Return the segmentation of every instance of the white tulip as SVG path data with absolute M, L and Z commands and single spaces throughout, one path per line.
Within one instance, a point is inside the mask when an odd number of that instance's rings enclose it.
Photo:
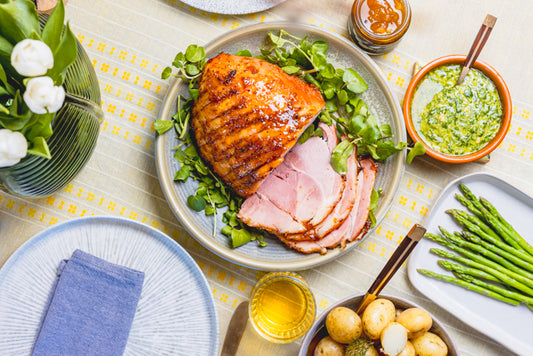
M 26 89 L 23 96 L 24 101 L 32 112 L 38 114 L 53 113 L 59 110 L 63 105 L 65 98 L 65 92 L 63 86 L 54 86 L 54 81 L 49 77 L 46 76 L 42 77 L 38 77 L 32 78 L 27 82 Z
M 24 39 L 16 44 L 11 55 L 11 64 L 19 74 L 28 77 L 32 77 L 44 75 L 47 71 L 49 69 L 53 68 L 54 61 L 51 49 L 42 41 L 30 39 Z
M 25 157 L 27 153 L 27 142 L 25 137 L 21 133 L 16 131 L 12 131 L 8 129 L 0 129 L 0 168 L 4 167 L 8 167 L 17 164 L 21 158 Z

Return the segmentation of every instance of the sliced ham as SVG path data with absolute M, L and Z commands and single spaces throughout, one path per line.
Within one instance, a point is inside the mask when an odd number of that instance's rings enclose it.
M 331 155 L 328 147 L 326 141 L 318 137 L 311 137 L 302 145 L 297 144 L 286 156 L 284 162 L 290 168 L 298 172 L 307 174 L 319 182 L 323 193 L 324 199 L 316 209 L 314 216 L 309 222 L 309 226 L 315 226 L 322 222 L 333 209 L 341 197 L 344 187 L 344 180 L 332 167 L 330 161 Z
M 295 232 L 302 232 L 306 230 L 306 227 L 294 220 L 290 215 L 279 209 L 269 201 L 262 198 L 260 195 L 254 194 L 250 198 L 246 199 L 242 205 L 239 213 L 244 210 L 247 214 L 239 215 L 239 219 L 246 224 L 252 227 L 261 228 L 266 228 L 263 224 L 264 221 L 268 221 L 268 231 L 275 234 L 285 234 Z
M 303 253 L 317 253 L 325 254 L 328 248 L 334 248 L 338 246 L 345 248 L 347 242 L 362 238 L 370 226 L 368 218 L 371 196 L 375 181 L 376 176 L 377 166 L 372 159 L 366 159 L 360 162 L 363 169 L 359 172 L 357 182 L 357 198 L 346 220 L 336 229 L 327 234 L 324 238 L 317 240 L 290 240 L 282 236 L 278 236 L 287 246 Z
M 351 212 L 351 216 L 355 219 L 350 234 L 346 235 L 341 244 L 342 248 L 344 248 L 347 242 L 355 241 L 365 227 L 368 217 L 370 206 L 371 195 L 374 187 L 378 166 L 370 157 L 360 162 L 364 175 L 361 199 L 358 206 L 357 212 L 354 216 Z
M 286 240 L 317 240 L 322 238 L 342 224 L 346 220 L 356 201 L 356 198 L 361 194 L 357 194 L 357 178 L 358 174 L 357 169 L 358 164 L 355 152 L 348 158 L 348 162 L 345 186 L 341 198 L 329 215 L 319 224 L 315 227 L 306 231 L 302 234 L 297 234 L 285 236 Z
M 282 233 L 286 235 L 300 233 L 311 230 L 322 222 L 333 210 L 341 198 L 345 187 L 344 178 L 333 169 L 330 162 L 331 153 L 327 142 L 336 143 L 336 135 L 334 128 L 325 139 L 318 137 L 312 137 L 302 144 L 298 144 L 286 155 L 283 163 L 277 167 L 273 171 L 261 185 L 256 193 L 246 200 L 241 207 L 238 216 L 242 221 L 251 226 L 261 228 L 276 234 Z M 283 229 L 278 226 L 281 211 L 285 220 L 288 216 L 294 221 Z M 276 213 L 271 217 L 266 212 L 270 209 L 275 209 Z M 263 207 L 256 207 L 255 204 L 263 204 Z M 300 226 L 305 226 L 304 230 Z
M 327 142 L 330 153 L 333 152 L 333 151 L 336 146 L 338 142 L 337 137 L 336 130 L 334 125 L 329 126 L 321 122 L 318 124 L 318 128 L 320 128 L 324 134 L 323 139 Z

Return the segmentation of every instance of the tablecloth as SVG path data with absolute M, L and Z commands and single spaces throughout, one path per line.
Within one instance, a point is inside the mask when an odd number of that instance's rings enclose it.
M 217 308 L 221 343 L 233 311 L 240 301 L 247 299 L 256 280 L 264 273 L 230 263 L 209 252 L 185 232 L 168 206 L 159 184 L 155 165 L 153 124 L 170 81 L 160 80 L 161 70 L 171 63 L 176 53 L 192 43 L 202 45 L 228 31 L 249 24 L 267 21 L 292 20 L 315 25 L 347 37 L 347 22 L 352 0 L 289 0 L 267 11 L 241 16 L 222 15 L 198 10 L 176 0 L 106 0 L 94 1 L 70 0 L 67 5 L 67 17 L 75 34 L 89 55 L 99 80 L 105 117 L 96 149 L 90 161 L 78 177 L 59 192 L 42 199 L 22 199 L 0 191 L 0 266 L 29 237 L 51 225 L 79 217 L 93 215 L 108 215 L 132 219 L 160 229 L 186 248 L 196 261 L 208 280 Z M 412 20 L 410 28 L 398 47 L 386 55 L 374 57 L 400 102 L 411 77 L 414 63 L 423 63 L 443 55 L 466 54 L 485 16 L 488 12 L 498 17 L 498 21 L 480 57 L 496 68 L 505 79 L 510 89 L 513 101 L 512 125 L 504 141 L 492 154 L 489 164 L 474 163 L 462 165 L 443 164 L 428 157 L 417 158 L 406 170 L 389 212 L 373 233 L 361 245 L 331 263 L 300 272 L 315 293 L 319 313 L 337 300 L 355 293 L 364 293 L 411 225 L 422 221 L 447 182 L 464 174 L 480 171 L 492 173 L 532 195 L 533 189 L 530 178 L 533 174 L 533 124 L 531 120 L 533 93 L 530 88 L 533 67 L 528 63 L 533 53 L 528 43 L 533 37 L 530 15 L 533 11 L 533 3 L 527 0 L 500 1 L 496 0 L 411 0 Z M 410 283 L 403 266 L 383 292 L 410 299 L 431 311 L 448 328 L 462 355 L 508 355 L 508 350 L 464 324 L 416 291 Z M 283 345 L 266 342 L 248 325 L 237 355 L 295 355 L 300 342 Z

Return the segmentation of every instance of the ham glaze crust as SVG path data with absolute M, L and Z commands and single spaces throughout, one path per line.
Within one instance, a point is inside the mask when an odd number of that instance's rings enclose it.
M 250 197 L 273 170 L 282 163 L 286 154 L 296 143 L 298 138 L 324 107 L 325 102 L 318 88 L 294 76 L 287 74 L 279 67 L 258 59 L 221 53 L 205 64 L 199 84 L 199 94 L 192 110 L 193 116 L 191 124 L 200 154 L 218 176 L 238 194 L 243 197 Z

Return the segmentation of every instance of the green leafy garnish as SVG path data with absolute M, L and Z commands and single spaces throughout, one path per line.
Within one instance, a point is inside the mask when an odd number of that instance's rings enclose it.
M 367 352 L 370 347 L 374 347 L 372 341 L 367 338 L 363 336 L 359 338 L 352 341 L 346 348 L 345 352 L 345 356 L 362 356 L 366 355 Z
M 425 154 L 425 149 L 424 145 L 420 142 L 416 142 L 413 146 L 413 147 L 409 149 L 409 152 L 407 156 L 406 160 L 408 164 L 411 164 L 413 160 L 416 156 Z
M 176 76 L 189 83 L 189 88 L 193 88 L 197 80 L 200 76 L 203 68 L 207 60 L 205 57 L 205 49 L 199 45 L 192 44 L 187 47 L 185 53 L 179 51 L 171 65 L 177 69 Z M 172 68 L 168 66 L 163 71 L 161 75 L 161 79 L 168 79 L 172 73 Z

